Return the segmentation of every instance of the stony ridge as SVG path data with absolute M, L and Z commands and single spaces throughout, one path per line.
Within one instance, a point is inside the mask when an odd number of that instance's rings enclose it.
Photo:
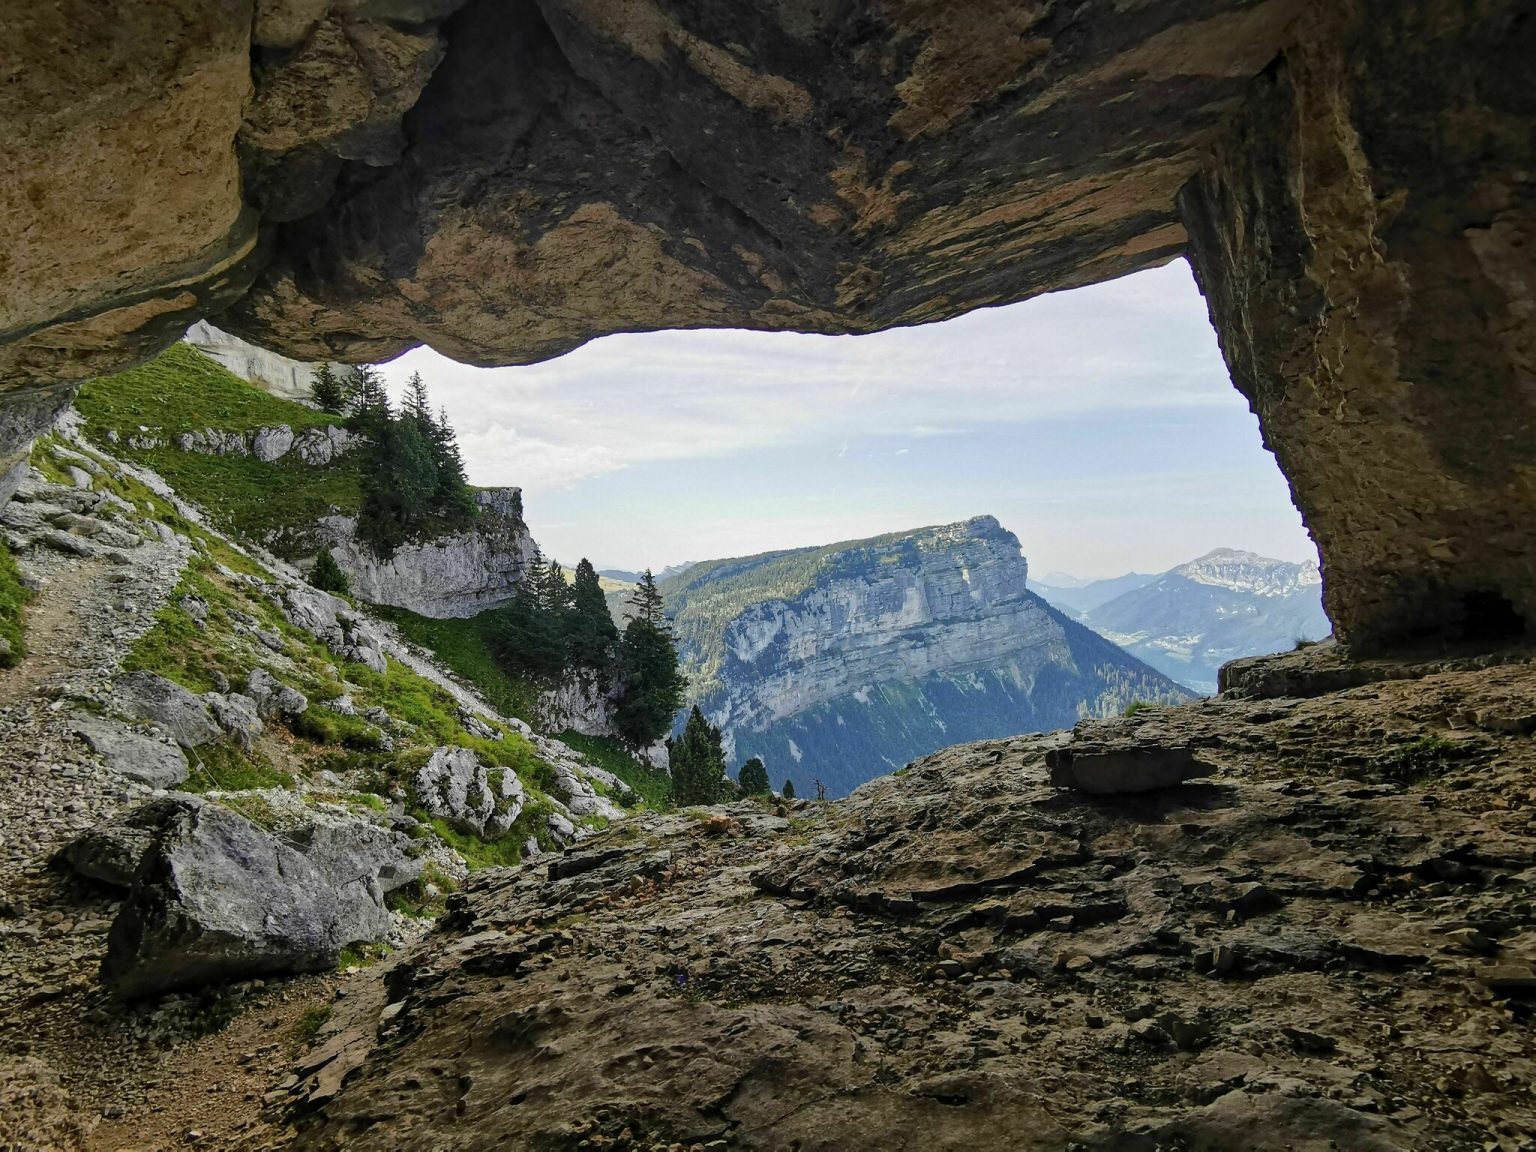
M 646 818 L 598 838 L 554 864 L 481 877 L 458 899 L 437 933 L 390 965 L 364 996 L 349 997 L 320 1047 L 291 1080 L 293 1148 L 414 1149 L 470 1140 L 514 1148 L 838 1148 L 1393 1150 L 1526 1149 L 1536 1137 L 1530 1022 L 1536 940 L 1529 928 L 1536 674 L 1520 664 L 1451 670 L 1308 699 L 1208 702 L 1084 725 L 1072 736 L 1026 737 L 947 749 L 836 803 L 730 807 L 706 818 Z M 1211 779 L 1140 796 L 1087 798 L 1048 785 L 1045 757 L 1065 743 L 1105 744 L 1198 751 Z

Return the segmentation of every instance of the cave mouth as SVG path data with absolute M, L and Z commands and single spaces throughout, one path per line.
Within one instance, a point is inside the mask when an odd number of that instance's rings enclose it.
M 855 539 L 991 514 L 1018 535 L 1034 576 L 1061 571 L 1086 580 L 1168 570 L 1221 547 L 1314 564 L 1317 554 L 1247 402 L 1232 386 L 1204 304 L 1187 263 L 1179 259 L 1156 269 L 932 323 L 871 334 L 834 336 L 721 329 L 661 331 L 601 337 L 559 358 L 521 367 L 476 368 L 418 347 L 381 368 L 397 396 L 419 372 L 458 429 L 472 481 L 521 487 L 531 526 L 547 554 L 630 570 Z

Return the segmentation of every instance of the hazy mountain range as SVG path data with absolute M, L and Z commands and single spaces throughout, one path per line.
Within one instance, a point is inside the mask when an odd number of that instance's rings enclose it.
M 1136 574 L 1070 586 L 1031 584 L 1036 592 L 1150 665 L 1198 693 L 1214 693 L 1218 668 L 1230 659 L 1289 649 L 1299 640 L 1320 640 L 1332 632 L 1321 603 L 1321 578 L 1316 564 L 1287 562 L 1232 549 L 1219 549 L 1154 577 Z

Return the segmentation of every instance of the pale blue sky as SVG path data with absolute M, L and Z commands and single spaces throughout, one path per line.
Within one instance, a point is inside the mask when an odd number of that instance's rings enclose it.
M 528 522 L 546 553 L 571 563 L 585 554 L 601 567 L 638 568 L 834 541 L 990 513 L 1018 535 L 1036 577 L 1056 569 L 1087 577 L 1166 569 L 1222 545 L 1291 560 L 1315 560 L 1316 554 L 1244 399 L 1232 388 L 1189 269 L 1182 261 L 1118 281 L 977 312 L 940 324 L 851 338 L 721 330 L 612 335 L 543 365 L 476 370 L 418 348 L 384 367 L 395 392 L 419 369 L 457 428 L 473 483 L 521 485 Z

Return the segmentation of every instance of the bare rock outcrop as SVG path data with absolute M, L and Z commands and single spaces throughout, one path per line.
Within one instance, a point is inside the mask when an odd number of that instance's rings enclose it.
M 173 794 L 130 811 L 72 842 L 60 854 L 64 863 L 90 879 L 127 890 L 127 898 L 109 934 L 102 978 L 128 997 L 271 973 L 314 971 L 334 964 L 343 946 L 387 938 L 393 924 L 383 895 L 420 874 L 420 862 L 411 859 L 406 836 L 359 821 L 316 820 L 277 837 L 232 811 L 193 795 Z
M 336 1041 L 308 1056 L 291 1080 L 299 1149 L 426 1149 L 468 1140 L 515 1149 L 727 1144 L 745 1149 L 1329 1149 L 1522 1148 L 1536 1134 L 1530 1018 L 1536 943 L 1528 918 L 1535 853 L 1530 736 L 1450 717 L 1501 714 L 1536 696 L 1533 666 L 1513 664 L 1382 681 L 1371 690 L 1287 701 L 1211 700 L 1083 726 L 1085 743 L 1197 749 L 1211 780 L 1134 796 L 1088 797 L 1051 787 L 1044 758 L 1061 737 L 1026 736 L 948 749 L 832 803 L 734 804 L 701 821 L 685 814 L 638 817 L 546 861 L 474 876 L 433 933 L 337 1009 Z
M 538 556 L 538 548 L 521 515 L 520 491 L 515 487 L 475 491 L 478 515 L 467 529 L 396 547 L 388 558 L 380 556 L 367 541 L 358 538 L 356 517 L 336 515 L 321 519 L 320 530 L 334 559 L 347 575 L 351 591 L 367 602 L 403 608 L 431 618 L 469 617 L 505 602 L 515 594 L 529 565 Z

